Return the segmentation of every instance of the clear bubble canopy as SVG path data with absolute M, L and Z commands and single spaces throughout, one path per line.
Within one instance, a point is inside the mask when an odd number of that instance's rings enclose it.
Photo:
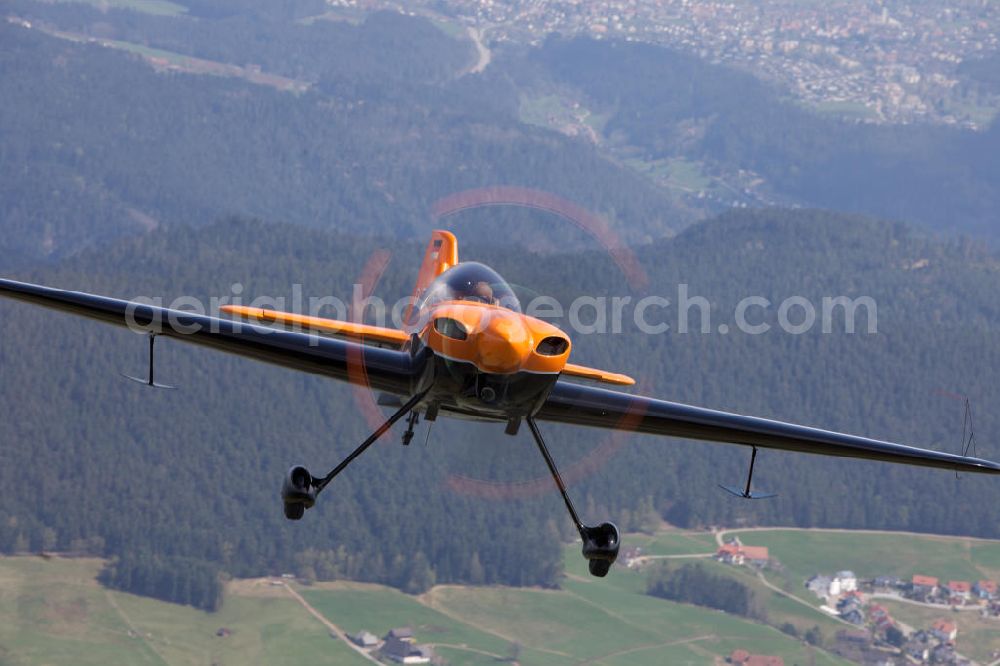
M 486 265 L 476 262 L 463 262 L 447 270 L 439 276 L 429 285 L 419 306 L 423 310 L 445 301 L 469 301 L 497 305 L 521 313 L 519 300 L 510 286 L 498 273 Z

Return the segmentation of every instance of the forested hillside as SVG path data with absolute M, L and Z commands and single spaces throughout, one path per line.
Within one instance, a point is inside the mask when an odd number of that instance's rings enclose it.
M 189 10 L 170 17 L 84 4 L 11 0 L 0 28 L 0 94 L 7 101 L 0 110 L 4 134 L 0 166 L 0 266 L 21 267 L 43 258 L 55 259 L 166 223 L 204 224 L 231 213 L 356 234 L 420 236 L 431 229 L 433 204 L 442 197 L 471 188 L 518 185 L 559 195 L 607 218 L 617 233 L 633 243 L 663 238 L 733 203 L 761 201 L 799 203 L 917 222 L 938 231 L 960 231 L 995 239 L 995 212 L 1000 206 L 1000 124 L 980 133 L 917 125 L 893 127 L 852 124 L 807 112 L 748 74 L 648 45 L 553 37 L 538 47 L 493 44 L 490 66 L 470 74 L 476 51 L 459 26 L 393 13 L 324 16 L 324 3 L 181 3 Z M 563 136 L 559 122 L 524 123 L 522 105 L 537 97 L 583 106 L 587 127 L 576 137 Z M 509 208 L 476 213 L 485 228 L 518 223 L 517 232 L 544 227 L 544 218 Z M 675 159 L 695 172 L 694 180 L 671 189 L 640 171 Z M 981 85 L 990 86 L 990 58 L 967 64 Z M 713 182 L 718 197 L 704 196 L 703 181 Z M 547 243 L 565 245 L 565 239 L 541 233 Z M 283 91 L 272 75 L 300 92 Z
M 926 125 L 881 126 L 851 123 L 818 115 L 783 99 L 782 92 L 740 71 L 650 45 L 553 37 L 520 64 L 522 80 L 538 85 L 539 69 L 557 83 L 580 91 L 595 113 L 609 115 L 602 131 L 608 142 L 624 144 L 649 161 L 675 156 L 705 161 L 709 170 L 749 169 L 763 177 L 765 191 L 781 200 L 793 200 L 816 206 L 918 222 L 936 230 L 965 232 L 996 238 L 996 212 L 1000 204 L 1000 121 L 983 133 Z M 967 69 L 986 86 L 994 82 L 997 58 L 969 62 Z
M 605 160 L 590 146 L 518 121 L 515 92 L 503 74 L 455 78 L 471 57 L 469 44 L 455 40 L 422 19 L 377 13 L 361 24 L 262 22 L 240 17 L 216 21 L 163 18 L 148 27 L 140 15 L 124 11 L 97 12 L 86 7 L 21 3 L 17 9 L 38 23 L 32 29 L 0 22 L 0 95 L 6 100 L 0 111 L 4 134 L 0 165 L 0 266 L 24 265 L 27 260 L 62 256 L 122 235 L 141 233 L 161 223 L 204 224 L 222 215 L 241 214 L 358 234 L 415 236 L 432 228 L 431 205 L 440 197 L 470 188 L 517 184 L 561 195 L 611 219 L 619 232 L 632 238 L 662 237 L 682 223 L 667 195 L 637 174 Z M 48 12 L 69 16 L 63 29 L 80 29 L 73 17 L 84 13 L 89 31 L 139 39 L 129 31 L 133 21 L 151 31 L 153 46 L 181 49 L 175 40 L 185 39 L 188 53 L 242 66 L 255 63 L 269 73 L 301 77 L 310 89 L 299 95 L 233 78 L 168 71 L 159 73 L 138 54 L 60 39 L 41 33 Z M 491 220 L 516 219 L 518 212 L 491 213 Z
M 560 567 L 559 541 L 574 534 L 528 436 L 505 437 L 499 427 L 441 420 L 405 449 L 390 435 L 339 478 L 302 523 L 286 523 L 277 494 L 283 473 L 295 461 L 319 470 L 331 466 L 368 432 L 354 392 L 345 386 L 168 341 L 159 346 L 158 377 L 179 391 L 148 391 L 117 376 L 142 371 L 146 347 L 135 334 L 5 301 L 0 304 L 0 420 L 0 486 L 0 550 L 67 550 L 122 557 L 121 571 L 146 571 L 160 561 L 166 573 L 194 560 L 241 577 L 290 569 L 307 576 L 380 581 L 418 592 L 436 580 L 553 585 Z M 963 404 L 948 395 L 965 392 L 972 397 L 980 455 L 996 456 L 1000 422 L 990 408 L 999 398 L 992 370 L 1000 364 L 994 333 L 1000 319 L 996 258 L 971 244 L 931 242 L 901 225 L 816 211 L 736 212 L 635 251 L 649 286 L 635 293 L 603 252 L 539 257 L 476 242 L 475 224 L 457 224 L 463 258 L 486 260 L 526 290 L 557 296 L 658 294 L 676 302 L 679 282 L 713 302 L 711 333 L 643 335 L 627 319 L 622 334 L 575 335 L 574 361 L 635 374 L 641 389 L 662 397 L 952 450 L 960 447 Z M 647 526 L 659 515 L 681 525 L 783 524 L 864 527 L 999 536 L 1000 506 L 996 479 L 762 451 L 754 484 L 780 494 L 767 502 L 740 502 L 715 487 L 742 481 L 750 452 L 742 448 L 548 426 L 544 428 L 588 521 L 615 520 L 628 530 Z M 244 297 L 290 295 L 297 282 L 305 295 L 347 295 L 375 248 L 389 249 L 393 257 L 377 292 L 389 299 L 409 293 L 423 243 L 401 240 L 383 241 L 236 219 L 204 226 L 166 228 L 18 276 L 43 283 L 122 296 L 230 296 L 240 282 Z M 760 294 L 776 304 L 791 296 L 870 296 L 878 303 L 878 333 L 846 335 L 838 322 L 830 333 L 718 333 L 739 299 Z M 761 320 L 774 322 L 774 308 L 759 312 Z

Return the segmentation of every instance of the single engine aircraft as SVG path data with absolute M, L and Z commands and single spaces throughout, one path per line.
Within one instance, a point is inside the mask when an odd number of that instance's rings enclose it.
M 1000 474 L 1000 463 L 805 426 L 676 403 L 580 382 L 625 386 L 635 382 L 628 376 L 570 363 L 571 342 L 566 333 L 551 324 L 523 313 L 513 290 L 494 270 L 478 262 L 459 262 L 457 240 L 449 231 L 433 231 L 415 286 L 414 303 L 402 330 L 236 305 L 220 308 L 239 319 L 223 319 L 96 295 L 0 279 L 0 295 L 120 325 L 140 326 L 148 333 L 150 362 L 147 384 L 158 387 L 153 376 L 153 340 L 162 335 L 294 369 L 370 387 L 379 393 L 379 404 L 395 409 L 385 422 L 325 476 L 315 476 L 302 465 L 291 466 L 283 481 L 281 495 L 286 518 L 298 521 L 332 480 L 403 417 L 408 420 L 402 443 L 409 444 L 419 415 L 428 422 L 446 416 L 505 424 L 505 433 L 514 436 L 525 422 L 582 539 L 582 553 L 593 576 L 604 577 L 618 556 L 621 535 L 613 523 L 588 526 L 581 520 L 543 438 L 539 423 L 551 422 L 743 445 L 753 448 L 745 488 L 726 489 L 742 498 L 753 499 L 769 496 L 750 489 L 758 447 L 948 469 L 963 472 Z

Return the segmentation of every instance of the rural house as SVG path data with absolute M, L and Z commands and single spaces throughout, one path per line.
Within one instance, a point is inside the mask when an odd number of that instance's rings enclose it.
M 968 601 L 971 595 L 971 591 L 972 587 L 970 583 L 966 581 L 949 581 L 947 585 L 948 596 L 951 603 L 959 605 L 963 604 Z
M 933 622 L 931 628 L 931 634 L 943 642 L 952 643 L 956 640 L 958 631 L 956 623 L 941 617 Z
M 415 645 L 412 628 L 407 627 L 391 629 L 384 638 L 384 643 L 381 649 L 381 655 L 393 662 L 404 664 L 429 664 L 434 657 L 433 650 L 428 646 Z
M 720 561 L 729 564 L 740 566 L 747 564 L 754 566 L 761 567 L 766 566 L 769 560 L 769 552 L 767 547 L 761 546 L 744 546 L 738 539 L 721 546 L 716 553 L 716 558 Z
M 938 588 L 938 579 L 934 577 L 919 575 L 912 576 L 912 592 L 914 597 L 921 599 L 934 595 Z
M 973 592 L 979 599 L 991 600 L 997 598 L 997 582 L 990 580 L 979 580 L 973 588 Z
M 375 648 L 379 643 L 379 639 L 374 635 L 369 632 L 362 630 L 355 634 L 348 636 L 349 640 L 360 647 L 367 649 Z

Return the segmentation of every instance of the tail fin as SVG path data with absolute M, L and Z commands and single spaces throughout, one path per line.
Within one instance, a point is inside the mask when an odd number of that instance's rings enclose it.
M 458 263 L 458 250 L 456 237 L 450 232 L 442 230 L 434 230 L 419 271 L 411 302 L 416 303 L 423 295 L 427 288 L 437 276 Z M 409 321 L 412 313 L 412 305 L 404 316 L 404 321 Z

